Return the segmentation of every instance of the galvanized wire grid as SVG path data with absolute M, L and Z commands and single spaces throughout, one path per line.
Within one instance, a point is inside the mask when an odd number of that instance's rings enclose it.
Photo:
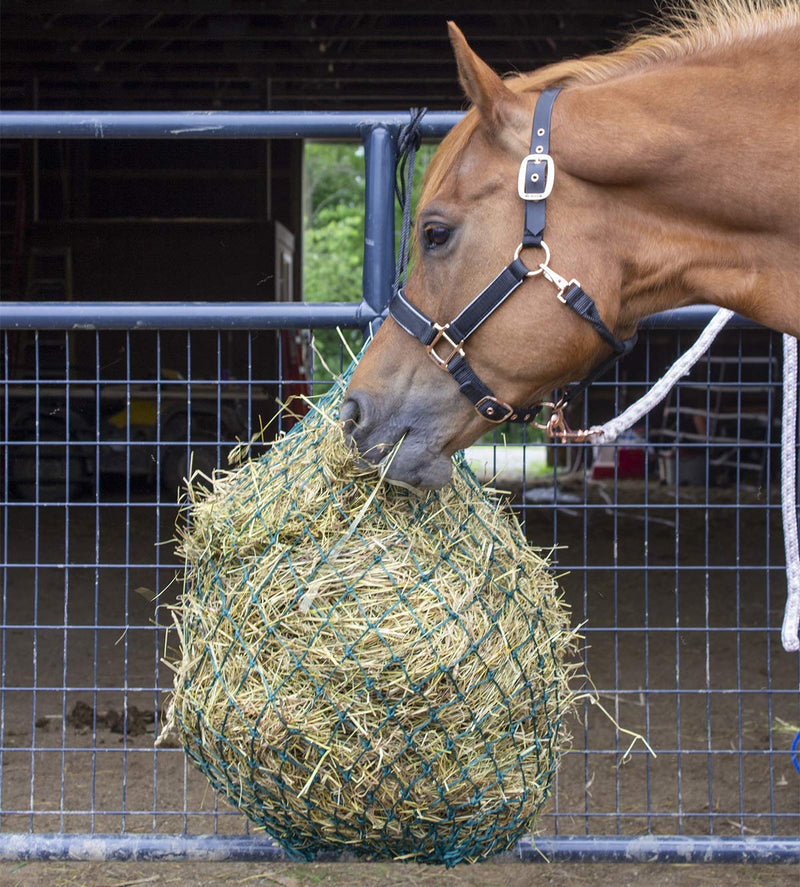
M 725 333 L 696 371 L 681 383 L 664 416 L 651 414 L 640 439 L 596 455 L 613 459 L 608 476 L 593 478 L 586 446 L 551 448 L 552 470 L 521 482 L 517 497 L 530 540 L 555 551 L 554 559 L 577 622 L 585 623 L 585 661 L 607 715 L 586 700 L 572 726 L 573 746 L 563 759 L 553 800 L 540 820 L 541 844 L 558 852 L 561 839 L 589 837 L 581 858 L 609 855 L 616 839 L 651 835 L 711 838 L 796 837 L 800 828 L 799 773 L 790 749 L 800 726 L 797 658 L 781 651 L 779 635 L 784 593 L 776 423 L 780 407 L 780 356 L 773 335 L 741 329 Z M 2 431 L 3 581 L 0 723 L 0 832 L 32 847 L 34 835 L 117 835 L 123 848 L 151 836 L 247 834 L 245 819 L 213 796 L 200 776 L 189 770 L 182 751 L 152 746 L 172 676 L 161 663 L 177 587 L 172 542 L 175 489 L 163 476 L 185 468 L 190 453 L 205 464 L 222 464 L 230 445 L 253 434 L 295 384 L 260 372 L 265 332 L 61 332 L 3 333 Z M 592 390 L 583 419 L 601 421 L 630 403 L 694 337 L 694 333 L 644 335 L 637 357 Z M 643 480 L 620 476 L 642 446 L 650 449 Z M 658 758 L 636 743 L 614 724 L 646 736 Z M 670 461 L 678 415 L 684 426 L 676 457 Z M 237 853 L 256 853 L 264 839 L 254 835 Z M 20 370 L 20 348 L 27 348 L 29 373 Z M 154 419 L 178 412 L 172 427 Z M 666 482 L 658 481 L 658 453 Z
M 552 527 L 552 544 L 570 546 L 556 552 L 556 566 L 571 573 L 564 581 L 580 621 L 585 622 L 586 662 L 601 699 L 620 726 L 645 734 L 658 755 L 654 760 L 641 746 L 632 748 L 629 763 L 623 762 L 631 737 L 613 728 L 586 701 L 570 764 L 562 767 L 553 816 L 554 833 L 581 829 L 587 834 L 646 833 L 713 836 L 798 834 L 798 772 L 790 750 L 798 731 L 798 662 L 782 650 L 779 637 L 785 595 L 779 482 L 780 340 L 764 332 L 734 331 L 723 335 L 698 368 L 679 385 L 663 410 L 650 414 L 638 432 L 643 440 L 617 444 L 618 459 L 609 476 L 595 480 L 577 446 L 571 456 L 574 476 L 553 474 L 551 502 L 525 505 L 529 537 L 538 538 L 538 527 Z M 595 388 L 583 413 L 586 424 L 620 413 L 692 342 L 695 333 L 679 333 L 666 349 L 663 336 L 649 335 L 637 371 L 628 366 Z M 643 481 L 624 479 L 623 449 L 647 446 Z M 582 776 L 583 799 L 574 791 Z

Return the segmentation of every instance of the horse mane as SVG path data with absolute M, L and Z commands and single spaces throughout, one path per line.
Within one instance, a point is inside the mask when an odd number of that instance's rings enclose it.
M 515 93 L 539 91 L 549 86 L 602 83 L 664 63 L 675 62 L 707 52 L 722 49 L 800 24 L 800 2 L 796 0 L 674 0 L 656 18 L 613 51 L 560 61 L 531 72 L 511 74 L 504 79 L 505 84 Z M 438 189 L 457 156 L 465 149 L 478 127 L 479 117 L 476 109 L 471 109 L 464 118 L 444 139 L 426 174 L 422 200 Z
M 800 23 L 800 5 L 797 0 L 678 0 L 642 30 L 634 34 L 620 47 L 612 51 L 559 62 L 532 72 L 514 75 L 506 83 L 512 90 L 521 92 L 541 89 L 547 86 L 605 82 L 660 63 L 679 60 L 708 51 L 722 49 Z

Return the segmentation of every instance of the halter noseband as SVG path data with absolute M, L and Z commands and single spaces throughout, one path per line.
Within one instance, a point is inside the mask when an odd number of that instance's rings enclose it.
M 602 320 L 594 302 L 575 279 L 567 280 L 550 268 L 550 251 L 544 239 L 546 199 L 552 191 L 555 175 L 555 165 L 549 151 L 552 107 L 561 88 L 548 88 L 539 95 L 534 113 L 530 153 L 521 161 L 518 179 L 518 194 L 525 203 L 525 219 L 523 237 L 511 263 L 449 323 L 441 324 L 434 322 L 410 302 L 402 288 L 398 288 L 389 305 L 389 313 L 404 330 L 426 346 L 429 356 L 437 366 L 451 374 L 464 394 L 483 418 L 492 423 L 513 422 L 526 423 L 534 421 L 544 404 L 537 404 L 531 407 L 516 407 L 498 399 L 477 375 L 468 362 L 463 348 L 465 340 L 529 277 L 541 275 L 558 289 L 557 298 L 590 323 L 612 350 L 612 355 L 601 363 L 583 380 L 568 387 L 555 408 L 560 419 L 564 406 L 635 346 L 637 335 L 625 340 L 617 339 Z M 526 247 L 538 247 L 544 251 L 544 261 L 531 271 L 518 256 Z

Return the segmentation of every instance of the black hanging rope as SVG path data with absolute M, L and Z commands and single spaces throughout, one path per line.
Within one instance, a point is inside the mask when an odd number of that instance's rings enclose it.
M 411 226 L 411 211 L 415 158 L 422 141 L 420 129 L 422 119 L 427 111 L 427 108 L 410 108 L 410 122 L 402 127 L 398 134 L 397 146 L 398 152 L 395 173 L 395 192 L 402 211 L 402 219 L 393 294 L 404 284 L 407 275 Z

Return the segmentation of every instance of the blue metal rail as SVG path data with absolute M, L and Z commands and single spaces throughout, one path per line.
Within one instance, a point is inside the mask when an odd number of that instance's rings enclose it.
M 361 139 L 365 148 L 365 171 L 366 183 L 363 282 L 363 304 L 353 310 L 305 307 L 299 310 L 284 303 L 263 303 L 260 316 L 271 326 L 352 326 L 368 330 L 371 323 L 379 318 L 388 305 L 394 273 L 394 173 L 397 131 L 407 120 L 407 115 L 395 113 L 319 112 L 106 112 L 0 111 L 0 138 L 77 139 L 152 139 L 221 138 L 225 139 L 304 138 Z M 422 136 L 433 138 L 442 136 L 464 115 L 454 112 L 432 112 L 423 119 Z M 5 324 L 10 312 L 25 310 L 4 305 L 2 315 Z M 238 309 L 230 308 L 222 324 L 230 329 L 229 319 Z M 167 322 L 170 306 L 163 305 L 161 319 Z M 126 327 L 121 321 L 113 321 L 114 328 L 141 328 L 137 326 Z M 86 311 L 76 304 L 73 309 L 80 315 Z M 286 317 L 291 322 L 281 324 L 275 318 Z M 207 322 L 213 309 L 197 309 L 206 312 Z M 123 317 L 123 308 L 113 312 Z
M 515 850 L 496 857 L 501 861 L 545 862 L 696 863 L 743 863 L 747 862 L 797 864 L 797 842 L 791 838 L 762 837 L 642 836 L 629 838 L 617 836 L 560 836 L 521 840 Z M 219 861 L 288 861 L 289 857 L 277 843 L 261 835 L 145 835 L 130 833 L 124 835 L 34 834 L 0 834 L 0 860 L 94 860 L 171 861 L 192 860 Z M 318 854 L 317 861 L 360 861 L 352 855 Z
M 160 302 L 8 302 L 0 305 L 0 329 L 19 330 L 146 330 L 305 329 L 342 328 L 363 329 L 386 316 L 379 302 L 374 308 L 365 301 L 358 303 L 215 302 L 211 303 Z M 644 319 L 640 326 L 644 329 L 692 329 L 705 327 L 717 309 L 712 306 L 693 306 L 678 310 L 663 312 Z M 757 328 L 756 324 L 737 315 L 729 323 L 729 328 Z M 376 279 L 369 291 L 382 294 L 387 284 L 386 280 Z
M 401 112 L 315 112 L 261 111 L 242 112 L 214 111 L 147 112 L 137 111 L 72 112 L 68 111 L 22 111 L 0 112 L 0 138 L 49 138 L 56 139 L 127 138 L 146 139 L 203 138 L 241 139 L 252 138 L 298 138 L 331 139 L 363 138 L 371 131 L 377 128 L 395 132 L 408 121 L 408 115 Z M 428 112 L 424 118 L 421 127 L 423 138 L 439 138 L 446 134 L 464 115 L 459 112 Z
M 0 329 L 140 329 L 329 328 L 359 328 L 366 331 L 386 314 L 394 273 L 394 170 L 397 132 L 408 120 L 407 114 L 387 112 L 138 112 L 0 111 L 0 138 L 75 139 L 297 138 L 360 139 L 364 142 L 366 189 L 362 304 L 316 304 L 275 302 L 191 304 L 191 317 L 184 302 L 162 303 L 7 303 L 0 307 Z M 700 328 L 711 318 L 714 308 L 702 306 L 663 313 L 645 321 L 644 328 Z M 424 116 L 421 127 L 423 138 L 441 138 L 464 116 L 459 112 L 430 112 Z M 744 319 L 736 319 L 731 324 L 748 325 Z

